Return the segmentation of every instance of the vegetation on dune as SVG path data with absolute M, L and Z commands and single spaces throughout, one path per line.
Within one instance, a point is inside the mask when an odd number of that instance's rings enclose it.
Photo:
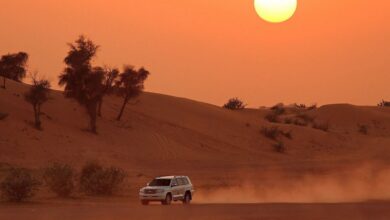
M 0 189 L 4 198 L 8 201 L 15 202 L 20 202 L 25 200 L 34 196 L 34 194 L 37 190 L 40 183 L 32 176 L 31 172 L 25 169 L 17 168 L 12 168 L 9 172 L 0 185 Z
M 383 100 L 377 105 L 380 107 L 390 107 L 390 101 L 387 101 Z
M 273 123 L 278 123 L 280 122 L 279 117 L 285 113 L 286 111 L 285 107 L 283 103 L 279 103 L 269 109 L 271 109 L 271 112 L 265 116 L 265 119 L 270 122 Z
M 109 167 L 107 168 L 95 162 L 88 162 L 82 169 L 80 176 L 80 186 L 82 191 L 89 195 L 111 195 L 117 190 L 118 190 L 121 185 L 124 181 L 126 176 L 126 172 L 120 168 L 114 167 Z
M 279 153 L 284 153 L 286 150 L 285 144 L 283 142 L 280 137 L 284 137 L 291 140 L 292 138 L 291 130 L 287 132 L 282 130 L 275 126 L 271 126 L 273 127 L 265 127 L 261 128 L 260 132 L 266 137 L 276 142 L 272 145 L 275 151 Z
M 104 78 L 104 72 L 102 68 L 96 67 L 92 67 L 91 60 L 95 57 L 99 47 L 90 40 L 85 38 L 84 36 L 80 36 L 75 42 L 76 43 L 69 44 L 70 50 L 64 60 L 66 67 L 63 72 L 59 77 L 59 85 L 64 86 L 64 91 L 65 97 L 77 100 L 86 110 L 90 120 L 89 125 L 90 131 L 97 134 L 97 127 L 96 127 L 98 103 L 102 98 L 102 93 L 103 89 L 102 82 Z
M 119 75 L 119 79 L 116 84 L 117 88 L 117 94 L 122 97 L 123 97 L 123 103 L 119 113 L 116 120 L 120 121 L 124 112 L 126 106 L 131 99 L 136 97 L 140 95 L 144 88 L 144 83 L 145 81 L 148 77 L 150 73 L 145 68 L 141 68 L 138 70 L 131 66 L 125 66 L 123 72 Z
M 40 117 L 41 113 L 41 108 L 44 103 L 48 101 L 49 97 L 50 89 L 50 83 L 48 80 L 40 79 L 37 78 L 37 74 L 36 74 L 32 76 L 32 85 L 31 87 L 24 95 L 25 100 L 32 105 L 34 114 L 34 120 L 35 120 L 34 124 L 35 128 L 41 130 L 42 128 Z
M 0 74 L 3 78 L 3 85 L 1 86 L 4 90 L 6 87 L 6 79 L 9 79 L 14 80 L 20 82 L 26 75 L 26 71 L 27 62 L 29 57 L 27 53 L 23 52 L 19 52 L 19 53 L 3 55 L 0 60 Z
M 43 178 L 45 183 L 49 188 L 52 192 L 56 193 L 58 196 L 63 197 L 69 197 L 74 190 L 75 186 L 75 171 L 70 165 L 58 163 L 54 163 L 45 168 Z
M 113 94 L 115 91 L 115 87 L 116 79 L 118 78 L 119 74 L 119 70 L 115 68 L 105 67 L 104 70 L 103 86 L 103 90 L 102 92 L 103 94 L 98 102 L 98 116 L 101 117 L 102 117 L 102 110 L 103 100 L 104 96 Z
M 233 98 L 229 99 L 227 103 L 223 105 L 223 108 L 231 110 L 240 110 L 245 109 L 246 105 L 243 101 L 236 97 L 237 98 Z
M 64 86 L 64 93 L 67 98 L 71 98 L 77 100 L 80 105 L 84 106 L 89 117 L 89 130 L 94 133 L 97 133 L 97 117 L 102 115 L 101 110 L 104 96 L 115 93 L 123 97 L 124 101 L 117 120 L 121 119 L 125 108 L 130 99 L 139 95 L 144 90 L 144 82 L 150 74 L 144 67 L 136 71 L 133 67 L 125 66 L 123 73 L 120 74 L 118 69 L 114 68 L 93 67 L 92 62 L 99 48 L 95 43 L 81 35 L 74 43 L 69 44 L 70 50 L 64 60 L 66 67 L 63 72 L 59 77 L 59 85 Z

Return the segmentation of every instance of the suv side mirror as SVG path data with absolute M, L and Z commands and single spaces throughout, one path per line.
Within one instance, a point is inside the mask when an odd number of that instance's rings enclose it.
M 151 184 L 149 182 L 145 185 L 149 186 Z
M 175 187 L 179 185 L 177 183 L 173 183 L 171 186 L 171 187 Z

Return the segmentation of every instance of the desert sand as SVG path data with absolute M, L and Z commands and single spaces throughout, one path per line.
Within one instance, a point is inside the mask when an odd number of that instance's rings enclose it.
M 390 219 L 390 186 L 390 108 L 343 104 L 325 105 L 313 110 L 290 110 L 283 117 L 293 116 L 299 111 L 329 125 L 329 131 L 324 131 L 307 126 L 268 122 L 263 118 L 271 111 L 266 108 L 230 111 L 217 106 L 181 98 L 145 92 L 138 98 L 138 102 L 127 106 L 122 122 L 114 120 L 122 101 L 117 97 L 106 97 L 103 108 L 103 116 L 98 122 L 98 136 L 87 132 L 87 118 L 82 108 L 76 103 L 64 97 L 60 91 L 53 91 L 49 102 L 43 106 L 43 131 L 37 131 L 30 125 L 33 118 L 32 108 L 23 100 L 23 93 L 28 89 L 28 85 L 8 81 L 6 90 L 0 90 L 0 112 L 10 115 L 0 122 L 0 175 L 11 166 L 26 167 L 37 172 L 50 162 L 57 161 L 70 164 L 76 168 L 91 160 L 96 160 L 104 164 L 123 167 L 129 174 L 124 191 L 119 198 L 88 198 L 80 196 L 72 200 L 59 200 L 43 189 L 30 203 L 19 205 L 0 202 L 0 219 L 167 219 L 175 216 L 186 219 Z M 197 190 L 192 206 L 186 207 L 175 205 L 171 207 L 151 206 L 142 208 L 137 201 L 138 189 L 156 175 L 189 175 Z M 274 142 L 260 133 L 261 128 L 275 126 L 284 131 L 291 131 L 292 139 L 282 139 L 286 149 L 285 153 L 276 153 L 273 147 Z M 367 135 L 358 130 L 361 125 L 367 126 Z

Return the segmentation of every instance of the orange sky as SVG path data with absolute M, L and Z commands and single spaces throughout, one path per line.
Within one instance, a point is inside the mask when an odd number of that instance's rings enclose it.
M 124 64 L 131 64 L 148 68 L 152 74 L 146 85 L 147 91 L 162 93 L 194 99 L 221 105 L 229 98 L 235 96 L 241 97 L 251 106 L 270 105 L 279 102 L 291 103 L 295 102 L 323 104 L 345 102 L 357 104 L 376 104 L 381 98 L 390 99 L 390 0 L 300 0 L 296 15 L 288 22 L 280 24 L 270 24 L 263 21 L 254 13 L 253 0 L 37 0 L 0 0 L 0 54 L 23 50 L 31 55 L 30 69 L 39 71 L 57 84 L 57 76 L 65 66 L 62 62 L 68 49 L 66 43 L 74 40 L 79 34 L 84 34 L 102 46 L 95 63 L 120 67 Z

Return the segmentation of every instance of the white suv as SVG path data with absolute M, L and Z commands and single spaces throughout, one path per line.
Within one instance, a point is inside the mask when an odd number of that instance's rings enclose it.
M 143 205 L 148 205 L 152 201 L 160 201 L 164 205 L 170 205 L 172 201 L 181 201 L 185 204 L 189 204 L 193 197 L 194 191 L 193 186 L 190 180 L 187 176 L 166 176 L 162 177 L 158 177 L 153 180 L 145 187 L 140 190 L 139 195 L 140 200 Z

